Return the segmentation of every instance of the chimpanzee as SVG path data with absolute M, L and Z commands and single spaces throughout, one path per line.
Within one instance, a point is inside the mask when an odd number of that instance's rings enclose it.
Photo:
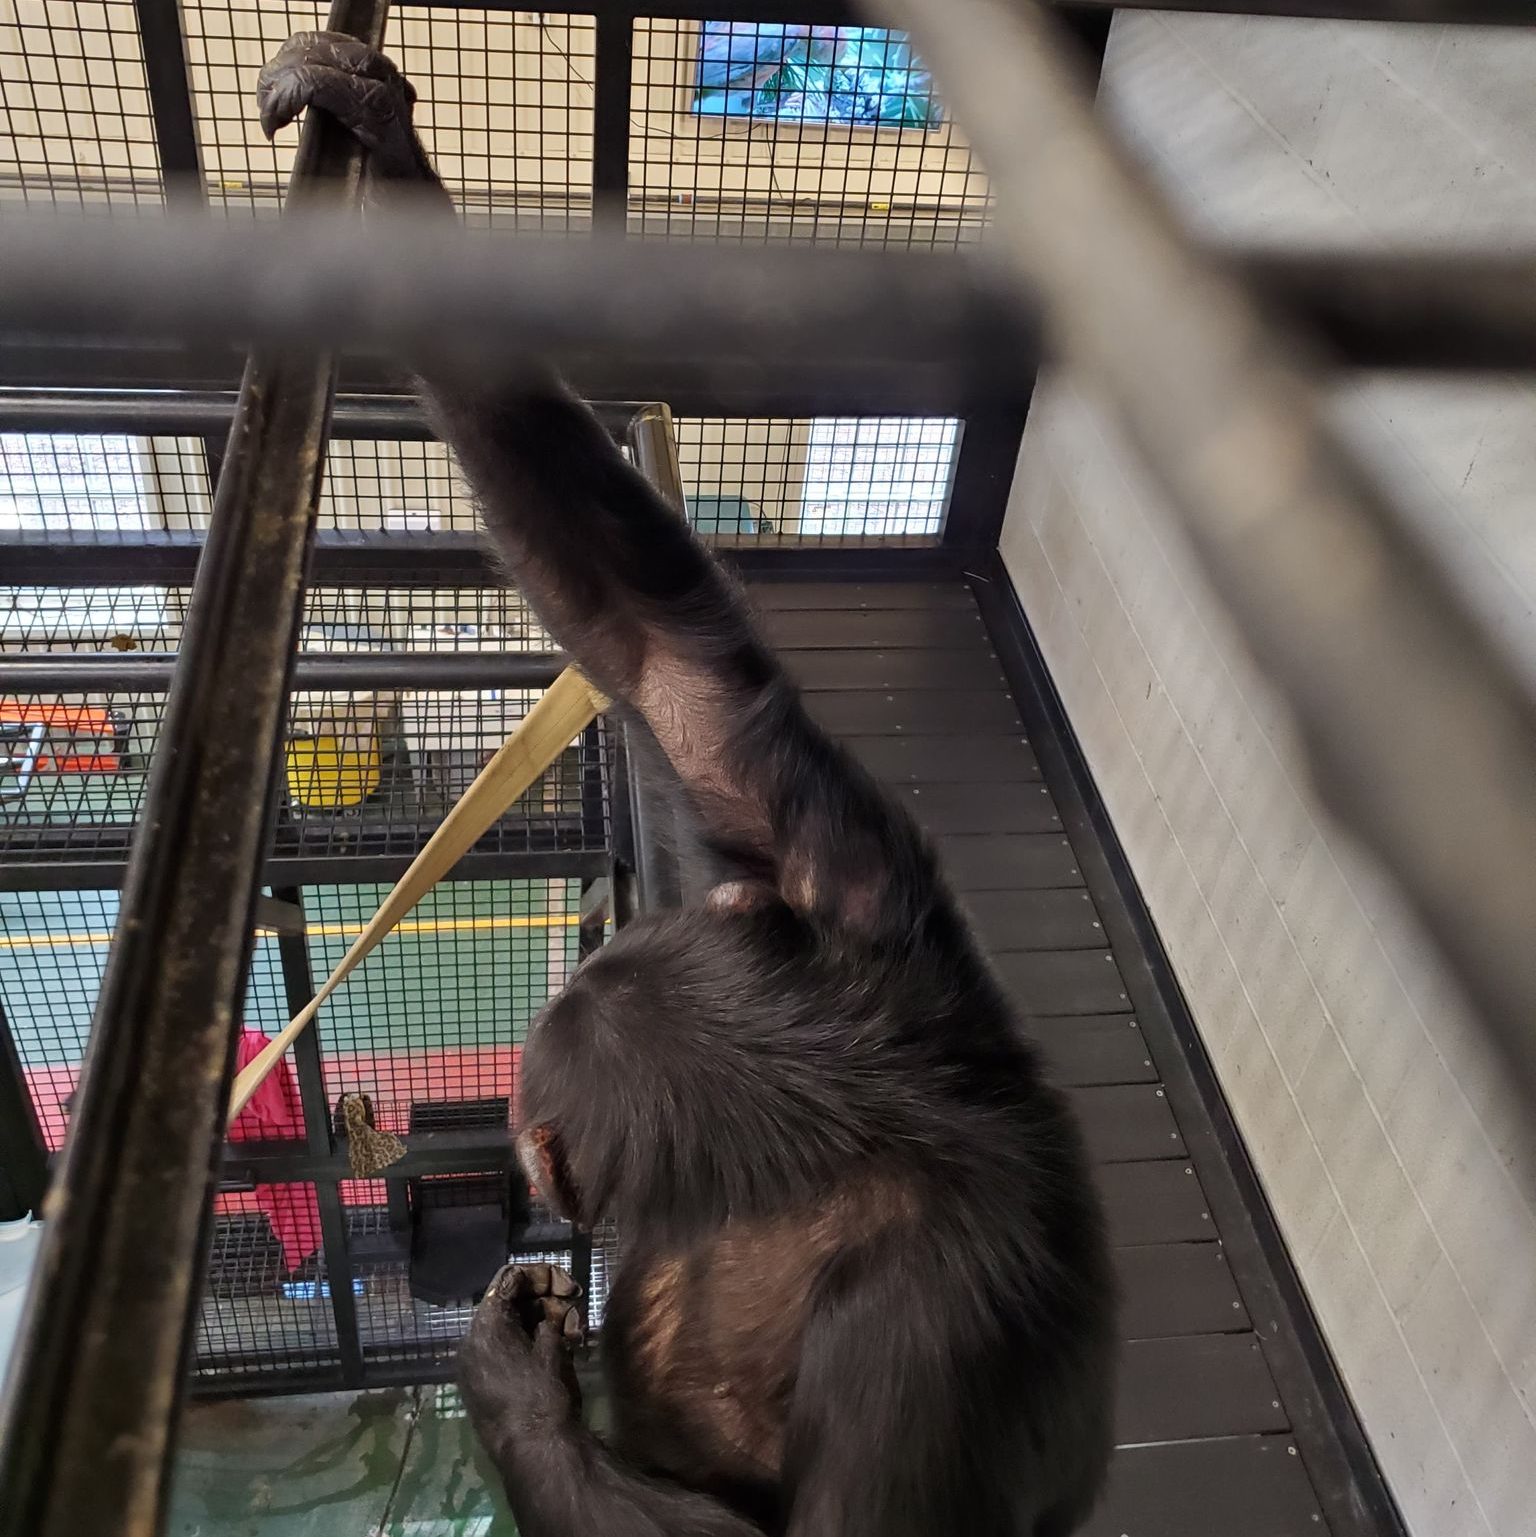
M 580 1421 L 569 1344 L 581 1331 L 570 1277 L 546 1266 L 503 1270 L 476 1309 L 459 1361 L 467 1412 L 502 1476 L 523 1537 L 1063 1537 L 1086 1516 L 1104 1478 L 1111 1436 L 1113 1289 L 1102 1223 L 1077 1126 L 1020 1030 L 915 825 L 812 721 L 725 573 L 555 377 L 524 361 L 477 375 L 414 358 L 433 417 L 475 491 L 496 549 L 543 622 L 596 686 L 645 723 L 670 765 L 722 877 L 699 908 L 641 917 L 585 962 L 535 1023 L 522 1060 L 517 1152 L 546 1200 L 581 1228 L 612 1214 L 631 1244 L 609 1301 L 601 1352 L 614 1406 L 611 1442 L 598 1440 Z M 311 104 L 339 119 L 369 150 L 373 197 L 418 182 L 451 207 L 411 123 L 415 92 L 387 59 L 343 35 L 300 34 L 262 72 L 258 105 L 269 136 Z

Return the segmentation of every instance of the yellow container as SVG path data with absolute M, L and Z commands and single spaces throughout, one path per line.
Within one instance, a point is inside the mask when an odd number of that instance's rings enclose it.
M 292 739 L 287 747 L 286 772 L 290 800 L 297 805 L 316 810 L 336 810 L 358 806 L 378 787 L 381 773 L 381 757 L 377 737 L 370 731 L 341 736 L 319 735 Z

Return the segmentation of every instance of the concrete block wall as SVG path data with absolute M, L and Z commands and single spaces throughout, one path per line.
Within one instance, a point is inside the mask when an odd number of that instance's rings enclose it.
M 1045 380 L 1031 414 L 1004 536 L 1004 555 L 1159 926 L 1323 1326 L 1411 1530 L 1426 1537 L 1531 1537 L 1536 1531 L 1536 1215 L 1517 1174 L 1535 1166 L 1516 1105 L 1450 981 L 1372 863 L 1313 804 L 1285 714 L 1206 586 L 1159 497 L 1096 403 L 1068 378 Z M 1301 248 L 1522 243 L 1536 237 L 1536 36 L 1504 32 L 1121 13 L 1111 34 L 1102 105 L 1185 215 L 1216 242 Z M 1339 421 L 1400 488 L 1490 625 L 1536 681 L 1536 393 L 1525 380 L 1362 377 L 1340 383 Z

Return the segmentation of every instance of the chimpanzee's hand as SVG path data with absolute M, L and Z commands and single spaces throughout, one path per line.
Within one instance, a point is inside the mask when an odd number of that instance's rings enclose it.
M 261 126 L 269 139 L 308 107 L 317 106 L 345 126 L 370 152 L 370 169 L 375 176 L 393 180 L 437 180 L 411 124 L 416 91 L 396 66 L 381 53 L 346 35 L 319 31 L 295 34 L 262 70 L 256 90 Z
M 572 1360 L 572 1347 L 582 1339 L 582 1323 L 578 1306 L 580 1289 L 567 1272 L 556 1266 L 536 1264 L 505 1266 L 491 1282 L 476 1309 L 459 1353 L 459 1376 L 466 1407 L 477 1430 L 488 1442 L 578 1417 L 581 1398 Z

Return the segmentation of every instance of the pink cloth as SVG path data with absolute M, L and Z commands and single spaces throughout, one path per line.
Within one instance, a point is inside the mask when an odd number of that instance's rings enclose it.
M 307 1183 L 258 1185 L 253 1198 L 265 1214 L 281 1246 L 285 1268 L 291 1273 L 322 1245 L 318 1203 L 313 1187 Z M 291 1065 L 285 1057 L 265 1079 L 228 1131 L 230 1141 L 291 1139 L 304 1136 L 302 1105 Z M 237 1046 L 237 1071 L 249 1064 L 270 1042 L 261 1032 L 244 1028 Z

